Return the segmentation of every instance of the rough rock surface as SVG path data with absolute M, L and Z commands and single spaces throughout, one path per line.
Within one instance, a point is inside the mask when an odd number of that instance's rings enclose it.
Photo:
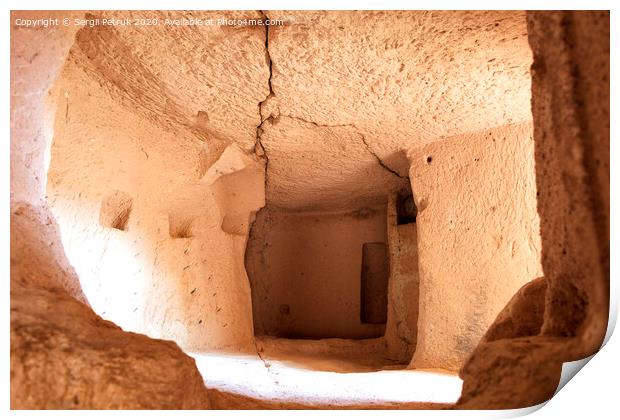
M 405 177 L 392 172 L 379 164 L 376 156 L 367 148 L 365 135 L 352 126 L 321 126 L 298 119 L 281 116 L 276 119 L 266 121 L 262 126 L 261 143 L 267 152 L 268 164 L 267 200 L 272 207 L 290 211 L 339 212 L 354 211 L 364 207 L 384 202 L 386 192 L 404 187 L 406 183 Z
M 397 194 L 390 196 L 388 203 L 387 229 L 390 269 L 390 275 L 388 287 L 388 299 L 387 318 L 385 333 L 386 356 L 403 363 L 409 363 L 415 350 L 417 338 L 419 301 L 419 275 L 417 227 L 416 223 L 398 224 Z
M 606 331 L 609 307 L 609 22 L 609 11 L 593 12 L 532 12 L 528 14 L 528 28 L 530 43 L 535 56 L 532 68 L 532 108 L 533 112 L 537 187 L 543 251 L 542 262 L 546 285 L 544 316 L 540 334 L 532 337 L 506 338 L 480 344 L 462 369 L 463 393 L 456 407 L 481 409 L 523 407 L 539 403 L 551 398 L 559 382 L 561 362 L 576 360 L 591 355 L 599 349 Z M 512 333 L 520 335 L 518 328 Z
M 457 371 L 473 350 L 498 313 L 523 284 L 541 276 L 539 224 L 536 208 L 532 130 L 529 122 L 451 138 L 409 151 L 411 163 L 410 176 L 418 210 L 417 227 L 420 286 L 417 343 L 411 366 L 419 368 L 443 368 Z
M 253 349 L 251 295 L 243 258 L 254 213 L 267 203 L 280 211 L 351 211 L 383 201 L 411 181 L 419 212 L 416 249 L 406 242 L 413 234 L 388 226 L 392 272 L 386 339 L 387 351 L 400 360 L 417 347 L 413 365 L 459 369 L 465 382 L 459 408 L 512 408 L 539 403 L 553 395 L 562 361 L 588 356 L 600 346 L 607 322 L 609 285 L 609 12 L 529 12 L 498 11 L 454 12 L 307 12 L 271 11 L 268 17 L 283 19 L 284 26 L 144 27 L 27 28 L 11 27 L 11 271 L 11 397 L 14 408 L 204 408 L 210 406 L 193 361 L 174 344 L 127 333 L 100 318 L 82 303 L 88 301 L 97 313 L 126 329 L 175 340 L 184 350 Z M 233 17 L 265 18 L 263 12 L 121 12 L 125 18 Z M 415 268 L 402 262 L 410 253 L 419 254 L 420 312 L 407 310 L 401 296 L 417 301 L 417 279 L 402 276 Z M 220 394 L 213 407 L 285 407 Z M 535 172 L 545 280 L 527 283 L 540 275 L 533 180 Z M 41 201 L 48 199 L 62 232 L 65 259 L 54 221 Z M 120 12 L 89 12 L 86 17 L 121 17 Z M 40 18 L 37 12 L 12 12 L 11 17 Z M 530 152 L 532 111 L 536 168 Z M 514 202 L 514 191 L 527 198 L 521 205 Z M 497 183 L 494 174 L 501 173 L 511 182 Z M 53 134 L 54 143 L 49 173 L 47 163 Z M 523 318 L 522 307 L 533 311 Z
M 82 302 L 88 304 L 78 279 L 71 265 L 64 254 L 57 224 L 49 211 L 44 207 L 38 207 L 28 203 L 20 202 L 13 202 L 11 210 L 11 222 L 10 239 L 11 259 L 10 263 L 11 271 L 11 278 L 22 286 L 45 288 L 54 292 L 65 292 Z
M 118 104 L 129 108 L 141 117 L 154 123 L 166 130 L 189 132 L 221 153 L 222 148 L 234 141 L 244 146 L 245 150 L 252 150 L 255 142 L 256 128 L 259 123 L 258 105 L 269 93 L 269 69 L 265 52 L 265 27 L 242 25 L 179 26 L 161 24 L 154 26 L 105 26 L 85 27 L 77 33 L 74 48 L 70 59 L 93 78 L 100 81 L 107 92 Z M 98 11 L 86 14 L 86 18 L 105 18 L 156 19 L 160 22 L 170 19 L 212 18 L 239 19 L 262 19 L 258 11 Z
M 580 336 L 583 341 L 583 356 L 596 352 L 606 331 L 609 303 L 609 123 L 609 12 L 596 12 L 532 13 L 527 20 L 535 60 L 532 67 L 532 108 L 535 120 L 538 202 L 544 251 L 542 257 L 545 276 L 548 283 L 543 334 L 553 336 Z
M 95 311 L 126 329 L 176 341 L 194 351 L 226 347 L 242 349 L 252 344 L 252 319 L 249 287 L 242 261 L 248 225 L 264 202 L 284 211 L 352 211 L 386 201 L 386 196 L 408 185 L 408 165 L 403 150 L 437 141 L 447 136 L 529 120 L 529 61 L 523 12 L 350 12 L 272 12 L 267 16 L 284 21 L 284 26 L 176 28 L 97 27 L 81 29 L 53 93 L 65 111 L 57 113 L 48 188 L 50 203 L 63 231 L 63 243 Z M 234 211 L 248 190 L 260 191 L 261 175 L 228 174 L 213 184 L 213 176 L 234 141 L 242 152 L 255 152 L 265 164 L 265 195 Z M 389 335 L 397 338 L 401 356 L 412 351 L 415 320 L 397 303 L 391 305 Z M 131 208 L 118 208 L 124 222 L 121 229 L 100 225 L 103 204 L 119 194 L 131 199 Z M 256 12 L 156 12 L 131 12 L 128 17 L 177 18 L 221 16 L 263 18 Z M 86 17 L 120 16 L 115 12 L 91 12 Z M 165 56 L 154 53 L 155 45 L 167 49 Z M 432 47 L 441 38 L 445 49 Z M 410 284 L 405 294 L 415 296 Z M 392 291 L 405 286 L 394 282 Z
M 193 360 L 181 351 L 175 343 L 153 340 L 145 336 L 125 332 L 115 325 L 98 317 L 87 305 L 73 297 L 83 298 L 75 273 L 66 269 L 68 264 L 60 246 L 57 228 L 47 210 L 22 203 L 11 214 L 11 406 L 16 409 L 127 408 L 209 408 L 209 403 L 202 379 Z
M 402 152 L 446 137 L 530 120 L 529 66 L 531 62 L 524 12 L 485 11 L 268 11 L 267 17 L 284 20 L 284 26 L 269 27 L 269 49 L 272 94 L 264 106 L 263 119 L 271 117 L 276 124 L 265 124 L 265 148 L 270 159 L 267 200 L 274 205 L 292 208 L 308 205 L 309 195 L 317 195 L 315 206 L 329 207 L 346 206 L 374 195 L 381 197 L 389 187 L 399 185 L 394 171 L 404 177 L 408 176 L 408 164 Z M 328 168 L 327 177 L 335 177 L 329 195 L 316 193 L 316 170 L 307 170 L 305 164 L 296 169 L 298 159 L 283 164 L 280 156 L 287 153 L 299 159 L 303 154 L 309 161 Z M 294 192 L 278 186 L 292 177 L 299 181 Z M 360 165 L 353 172 L 349 159 L 360 159 Z M 340 177 L 336 157 L 345 156 Z M 364 173 L 371 177 L 364 185 L 356 175 Z M 372 154 L 382 162 L 372 168 Z M 316 142 L 327 143 L 319 150 Z
M 11 61 L 11 296 L 11 408 L 209 408 L 209 403 L 201 377 L 192 359 L 183 353 L 174 343 L 155 341 L 144 336 L 128 333 L 95 315 L 89 307 L 74 271 L 64 253 L 57 225 L 47 206 L 41 204 L 44 198 L 48 151 L 52 137 L 52 122 L 58 103 L 48 95 L 48 90 L 56 78 L 73 39 L 75 29 L 51 27 L 34 30 L 12 26 Z M 40 12 L 19 11 L 11 14 L 12 20 L 41 18 Z M 46 12 L 46 17 L 78 17 L 80 13 Z
M 538 337 L 543 321 L 547 284 L 542 277 L 525 284 L 499 314 L 459 373 L 464 380 L 462 396 L 459 400 L 459 408 L 477 408 L 494 409 L 517 408 L 535 405 L 548 400 L 556 389 L 561 368 L 561 353 L 566 341 L 559 339 L 542 339 Z M 514 393 L 505 390 L 514 389 Z
M 174 342 L 155 340 L 142 335 L 125 332 L 113 324 L 100 318 L 86 306 L 64 293 L 12 284 L 11 299 L 11 408 L 19 409 L 208 409 L 210 405 L 202 378 L 192 358 L 183 353 Z
M 541 277 L 526 284 L 518 291 L 499 314 L 493 323 L 482 338 L 481 342 L 487 342 L 494 341 L 505 338 L 511 338 L 535 336 L 539 334 L 544 319 L 545 297 L 547 285 L 543 277 Z
M 226 347 L 245 350 L 253 347 L 250 290 L 242 259 L 253 213 L 264 205 L 264 164 L 253 152 L 259 116 L 258 104 L 268 93 L 268 66 L 266 61 L 264 28 L 247 26 L 175 27 L 161 26 L 144 28 L 99 26 L 81 28 L 52 94 L 62 105 L 56 116 L 48 188 L 48 201 L 61 227 L 64 246 L 95 312 L 125 329 L 158 338 L 173 339 L 186 350 L 196 351 Z M 156 19 L 201 17 L 260 18 L 259 12 L 129 12 L 123 17 Z M 91 12 L 87 17 L 120 17 L 117 12 Z M 123 226 L 102 222 L 115 219 L 122 214 Z M 122 202 L 113 197 L 125 197 Z
M 522 338 L 504 339 L 481 343 L 476 349 L 459 374 L 464 381 L 461 397 L 456 405 L 457 409 L 507 409 L 529 407 L 546 401 L 552 397 L 557 387 L 562 367 L 562 354 L 567 341 L 555 338 L 523 337 Z
M 54 97 L 48 96 L 49 91 L 65 61 L 67 53 L 73 42 L 77 27 L 62 27 L 50 26 L 46 28 L 40 27 L 35 30 L 18 26 L 14 22 L 18 19 L 37 19 L 42 17 L 39 11 L 11 11 L 11 18 L 11 121 L 11 160 L 10 164 L 11 182 L 11 202 L 38 202 L 44 194 L 49 160 L 49 150 L 53 134 L 53 123 L 57 105 Z M 45 16 L 51 18 L 78 17 L 81 13 L 54 11 L 48 11 Z

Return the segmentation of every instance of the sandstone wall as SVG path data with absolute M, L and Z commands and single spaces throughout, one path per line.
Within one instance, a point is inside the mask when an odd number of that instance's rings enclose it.
M 387 227 L 390 261 L 390 274 L 388 294 L 388 313 L 385 334 L 387 357 L 406 363 L 410 362 L 414 351 L 417 339 L 419 299 L 418 239 L 416 223 L 411 223 L 398 225 L 398 221 L 396 205 L 396 193 L 389 196 L 388 206 Z
M 272 139 L 265 149 L 277 158 L 276 152 L 289 150 L 329 169 L 321 180 L 321 187 L 330 176 L 335 178 L 330 191 L 340 190 L 340 194 L 324 195 L 321 204 L 326 207 L 347 204 L 353 199 L 385 194 L 389 185 L 403 185 L 391 172 L 376 172 L 370 163 L 374 155 L 388 167 L 404 177 L 408 171 L 408 163 L 400 151 L 434 142 L 438 138 L 473 132 L 531 119 L 529 89 L 531 53 L 527 43 L 527 29 L 523 11 L 327 11 L 266 11 L 270 19 L 283 19 L 284 25 L 269 28 L 269 54 L 272 65 L 271 79 L 272 93 L 265 107 L 264 118 L 280 119 L 280 125 L 273 127 L 266 125 L 266 134 Z M 273 164 L 274 180 L 292 176 L 300 180 L 297 192 L 293 194 L 274 183 L 273 194 L 268 195 L 277 206 L 292 207 L 307 196 L 299 193 L 314 190 L 300 175 L 307 165 L 294 172 Z M 346 184 L 337 175 L 340 166 L 344 175 L 366 172 L 369 179 L 362 184 L 357 177 L 348 177 Z M 293 145 L 289 133 L 297 126 L 304 128 L 304 136 L 295 137 Z M 342 163 L 333 165 L 334 156 L 339 156 Z M 317 148 L 316 141 L 325 143 L 325 147 Z
M 528 12 L 528 27 L 529 39 L 534 55 L 532 70 L 532 111 L 534 118 L 534 131 L 537 187 L 542 243 L 542 263 L 545 274 L 544 316 L 537 328 L 521 328 L 504 330 L 498 340 L 480 343 L 460 373 L 464 380 L 463 392 L 458 404 L 460 408 L 511 408 L 535 405 L 551 398 L 559 382 L 562 362 L 584 358 L 598 350 L 605 334 L 609 309 L 609 11 L 592 12 Z M 509 313 L 540 310 L 540 297 L 535 293 L 513 299 L 497 320 L 491 331 L 497 332 Z M 524 331 L 531 336 L 522 337 Z
M 363 244 L 373 242 L 387 243 L 385 205 L 384 205 L 364 208 L 354 212 L 325 214 L 321 213 L 301 213 L 266 209 L 260 212 L 254 225 L 246 257 L 246 264 L 252 283 L 252 294 L 256 333 L 303 338 L 364 338 L 377 337 L 383 334 L 384 324 L 362 324 L 360 314 L 360 294 Z
M 172 343 L 152 340 L 144 336 L 129 334 L 96 316 L 88 306 L 75 271 L 65 256 L 56 222 L 44 202 L 47 163 L 51 141 L 53 120 L 58 104 L 49 90 L 66 58 L 76 31 L 70 27 L 27 29 L 15 25 L 16 19 L 26 19 L 76 17 L 81 13 L 20 11 L 11 13 L 11 314 L 11 409 L 72 408 L 210 408 L 202 380 L 193 360 Z
M 65 269 L 69 264 L 58 241 L 59 231 L 46 209 L 28 204 L 21 204 L 12 210 L 11 237 L 11 322 L 10 355 L 11 375 L 10 400 L 12 409 L 205 409 L 210 407 L 207 391 L 193 359 L 182 352 L 174 342 L 154 340 L 142 335 L 127 333 L 115 325 L 100 318 L 86 305 L 68 293 L 78 294 L 70 286 L 66 290 L 58 286 L 79 284 L 74 272 Z
M 257 106 L 267 79 L 264 55 L 264 30 L 258 27 L 229 34 L 219 27 L 207 28 L 198 33 L 175 28 L 169 33 L 162 27 L 150 29 L 148 37 L 133 28 L 98 27 L 81 29 L 53 93 L 61 104 L 61 112 L 57 112 L 48 185 L 48 201 L 61 226 L 63 245 L 95 312 L 127 330 L 174 340 L 187 350 L 198 351 L 219 348 L 247 349 L 254 346 L 249 284 L 243 265 L 246 240 L 253 213 L 264 205 L 264 163 L 245 150 L 253 147 L 255 133 L 247 129 L 251 121 L 259 119 Z M 174 53 L 154 56 L 148 48 L 155 42 L 173 39 L 180 44 Z M 229 80 L 241 71 L 251 75 L 244 86 L 232 91 Z M 240 46 L 239 55 L 223 47 L 223 38 Z M 205 54 L 193 50 L 191 55 L 182 54 L 189 45 L 201 45 Z M 225 73 L 220 67 L 227 62 L 239 67 Z M 207 96 L 219 101 L 217 114 Z M 121 227 L 113 222 L 120 215 L 123 219 Z M 235 119 L 226 113 L 236 109 Z
M 521 286 L 541 275 L 539 223 L 536 208 L 536 189 L 534 175 L 534 148 L 531 125 L 526 123 L 445 139 L 409 152 L 411 185 L 418 209 L 417 228 L 419 268 L 419 310 L 417 343 L 411 366 L 417 368 L 440 368 L 458 370 L 469 355 L 501 309 Z
M 49 96 L 48 92 L 64 63 L 69 49 L 73 42 L 77 27 L 53 27 L 33 29 L 15 25 L 17 19 L 35 19 L 44 17 L 61 19 L 65 17 L 79 17 L 80 13 L 51 11 L 44 14 L 34 11 L 16 11 L 11 13 L 11 175 L 11 202 L 24 201 L 34 203 L 39 202 L 44 195 L 49 157 L 49 150 L 53 133 L 53 123 L 57 105 L 55 99 Z
M 598 349 L 606 330 L 609 302 L 609 41 L 609 12 L 558 13 L 531 13 L 528 18 L 530 41 L 535 59 L 532 68 L 532 110 L 535 120 L 536 160 L 537 164 L 538 208 L 541 218 L 541 232 L 543 240 L 543 264 L 548 285 L 547 301 L 543 334 L 554 336 L 582 336 L 584 356 L 590 354 Z
M 48 236 L 36 231 L 40 223 L 50 226 L 55 224 L 44 203 L 49 151 L 53 134 L 53 123 L 57 105 L 54 97 L 49 95 L 49 91 L 63 65 L 77 30 L 71 27 L 26 28 L 16 25 L 17 20 L 37 19 L 42 17 L 62 19 L 66 16 L 77 17 L 80 13 L 49 12 L 44 15 L 34 11 L 16 11 L 11 13 L 11 82 L 10 86 L 11 102 L 11 133 L 10 190 L 11 212 L 11 249 L 20 252 L 30 246 L 30 241 L 37 241 L 41 252 L 28 258 L 35 258 L 36 264 L 30 265 L 20 261 L 11 261 L 23 270 L 22 280 L 29 284 L 66 291 L 83 302 L 87 302 L 79 283 L 72 274 L 73 268 L 66 261 L 56 230 L 48 231 Z M 38 269 L 46 275 L 40 277 Z M 55 272 L 58 267 L 62 272 Z
M 608 317 L 609 278 L 609 14 L 605 12 L 531 12 L 505 12 L 272 12 L 268 15 L 285 20 L 283 27 L 216 27 L 198 31 L 186 27 L 124 28 L 11 28 L 11 397 L 14 408 L 69 407 L 100 408 L 208 408 L 194 363 L 173 344 L 122 331 L 95 315 L 84 303 L 123 328 L 177 340 L 184 349 L 249 348 L 252 344 L 250 289 L 242 258 L 255 212 L 267 202 L 290 211 L 354 211 L 402 187 L 409 172 L 419 214 L 415 235 L 411 227 L 388 227 L 392 271 L 386 341 L 389 353 L 403 359 L 416 346 L 412 367 L 460 368 L 464 383 L 461 408 L 503 408 L 533 405 L 552 396 L 563 361 L 588 356 L 600 346 Z M 61 12 L 13 12 L 10 18 L 71 17 L 83 15 Z M 545 280 L 527 283 L 541 274 L 536 209 L 539 215 Z M 218 12 L 217 16 L 263 18 L 261 12 Z M 117 12 L 92 12 L 87 17 L 118 16 Z M 530 113 L 531 95 L 535 148 L 532 152 Z M 157 12 L 158 18 L 181 17 L 177 12 Z M 140 385 L 125 379 L 119 372 L 130 372 Z M 420 298 L 412 273 L 419 270 Z M 528 85 L 533 50 L 532 96 Z M 419 268 L 412 263 L 416 240 Z M 123 16 L 144 17 L 140 12 L 123 12 Z M 400 151 L 409 150 L 410 167 Z M 42 202 L 48 197 L 54 217 Z

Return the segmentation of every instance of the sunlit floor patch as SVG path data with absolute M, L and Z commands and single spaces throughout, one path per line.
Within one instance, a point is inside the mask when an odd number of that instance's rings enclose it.
M 272 345 L 270 351 L 261 352 L 261 357 L 256 354 L 224 354 L 220 353 L 200 354 L 192 354 L 208 388 L 214 388 L 227 393 L 263 400 L 300 403 L 310 405 L 342 405 L 398 403 L 428 403 L 451 404 L 456 402 L 461 393 L 462 381 L 458 376 L 438 371 L 430 371 L 397 369 L 393 366 L 389 366 L 385 369 L 369 370 L 368 364 L 360 364 L 359 369 L 355 369 L 354 361 L 347 365 L 349 372 L 333 371 L 332 367 L 340 364 L 344 354 L 321 354 L 316 356 L 316 364 L 307 351 L 301 362 L 286 356 L 297 349 L 303 354 L 303 345 L 298 345 L 299 340 L 278 340 L 278 347 L 282 349 L 283 357 L 279 358 Z M 356 355 L 352 354 L 352 360 L 356 360 Z M 318 344 L 323 340 L 313 342 Z

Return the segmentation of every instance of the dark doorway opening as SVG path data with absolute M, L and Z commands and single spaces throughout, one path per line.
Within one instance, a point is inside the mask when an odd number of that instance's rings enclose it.
M 247 249 L 245 262 L 251 286 L 255 334 L 289 338 L 319 339 L 324 338 L 337 338 L 360 339 L 380 337 L 384 335 L 387 310 L 388 255 L 387 248 L 387 203 L 381 203 L 346 212 L 297 212 L 266 208 L 260 211 L 252 227 Z

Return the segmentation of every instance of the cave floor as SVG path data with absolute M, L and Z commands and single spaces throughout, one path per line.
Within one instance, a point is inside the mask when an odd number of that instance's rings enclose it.
M 442 371 L 418 370 L 406 369 L 406 365 L 396 363 L 382 356 L 383 341 L 379 339 L 363 340 L 330 339 L 314 340 L 302 340 L 265 337 L 256 337 L 256 353 L 212 353 L 192 354 L 207 386 L 210 390 L 211 403 L 216 408 L 261 409 L 349 408 L 354 409 L 370 408 L 379 409 L 399 408 L 410 409 L 449 408 L 455 403 L 461 392 L 462 381 L 454 374 Z

